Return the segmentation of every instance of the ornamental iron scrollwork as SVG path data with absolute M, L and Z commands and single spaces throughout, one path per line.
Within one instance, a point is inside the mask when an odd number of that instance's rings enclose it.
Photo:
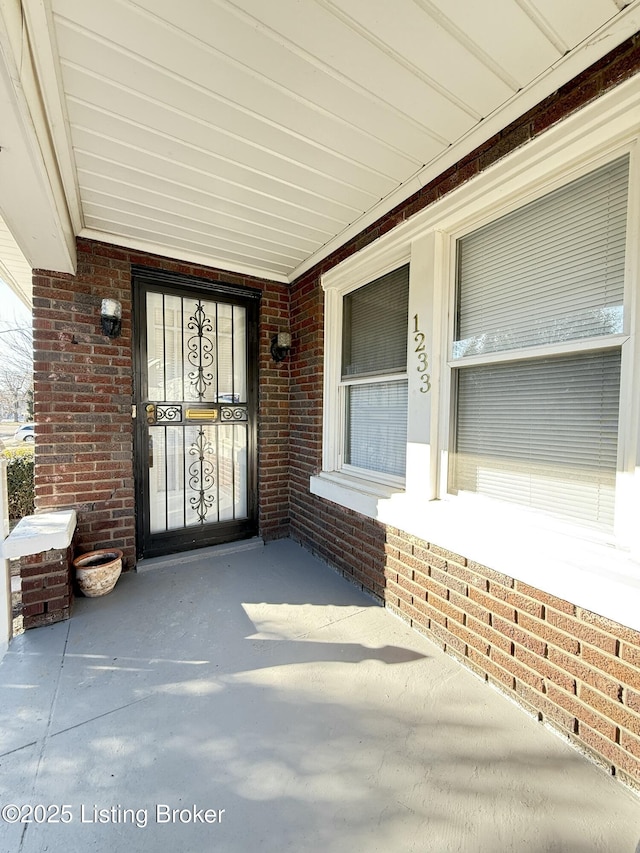
M 213 373 L 209 370 L 212 366 L 214 361 L 213 349 L 215 345 L 210 338 L 206 337 L 206 333 L 213 333 L 213 327 L 210 319 L 206 316 L 203 303 L 198 299 L 194 314 L 190 317 L 187 327 L 191 332 L 195 330 L 196 334 L 190 337 L 187 342 L 188 351 L 187 356 L 189 363 L 196 369 L 188 373 L 191 386 L 199 400 L 203 400 L 208 387 L 213 383 Z
M 215 484 L 214 465 L 207 457 L 214 454 L 213 446 L 207 438 L 203 427 L 200 427 L 196 441 L 189 447 L 189 454 L 198 457 L 189 467 L 189 487 L 198 494 L 190 497 L 190 504 L 193 510 L 197 513 L 199 522 L 204 524 L 208 512 L 215 502 L 215 497 L 210 491 Z
M 166 421 L 173 422 L 182 420 L 182 406 L 178 405 L 167 405 L 157 404 L 155 408 L 156 416 L 156 422 Z
M 221 407 L 220 412 L 220 419 L 223 421 L 248 421 L 248 416 L 247 409 L 240 407 Z

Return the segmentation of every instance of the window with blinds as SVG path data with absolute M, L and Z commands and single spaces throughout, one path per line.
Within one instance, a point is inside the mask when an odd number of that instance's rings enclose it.
M 460 239 L 457 246 L 457 314 L 453 353 L 456 394 L 455 456 L 450 476 L 452 490 L 473 492 L 523 505 L 604 530 L 613 528 L 616 471 L 621 353 L 619 341 L 612 338 L 623 331 L 624 274 L 629 161 L 625 156 Z M 544 346 L 544 358 L 532 357 L 532 348 Z M 575 342 L 574 352 L 566 352 L 568 342 Z M 463 364 L 472 355 L 474 364 Z
M 343 300 L 342 373 L 341 387 L 345 428 L 343 446 L 343 462 L 347 465 L 396 477 L 405 477 L 408 393 L 407 386 L 407 349 L 409 266 L 405 265 L 346 295 Z

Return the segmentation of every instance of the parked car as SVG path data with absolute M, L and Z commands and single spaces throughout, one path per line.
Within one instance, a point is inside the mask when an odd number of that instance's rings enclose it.
M 14 438 L 19 441 L 23 441 L 29 443 L 33 443 L 35 440 L 35 433 L 34 435 L 35 425 L 32 423 L 26 423 L 19 426 L 14 435 Z

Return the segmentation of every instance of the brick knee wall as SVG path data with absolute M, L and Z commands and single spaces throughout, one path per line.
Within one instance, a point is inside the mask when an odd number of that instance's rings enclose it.
M 551 726 L 613 773 L 635 788 L 640 788 L 640 633 L 461 556 L 317 498 L 314 518 L 302 518 L 293 512 L 294 538 L 338 569 L 348 579 L 375 595 L 386 607 L 486 681 L 494 685 L 543 722 Z
M 68 548 L 44 552 L 20 558 L 21 589 L 23 625 L 25 629 L 47 625 L 70 618 L 73 601 L 72 582 L 72 562 L 74 554 L 73 542 Z
M 446 550 L 389 528 L 386 533 L 385 556 L 385 605 L 411 625 L 434 639 L 441 647 L 596 758 L 631 784 L 640 784 L 640 633 Z

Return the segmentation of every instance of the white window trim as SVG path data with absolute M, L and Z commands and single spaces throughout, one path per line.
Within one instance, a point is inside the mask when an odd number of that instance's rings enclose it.
M 568 157 L 568 164 L 563 177 L 557 175 L 546 185 L 536 183 L 535 192 L 524 192 L 520 201 L 512 200 L 505 208 L 481 212 L 476 219 L 466 217 L 463 228 L 452 227 L 440 238 L 446 242 L 443 250 L 447 265 L 440 275 L 433 273 L 448 298 L 448 310 L 442 313 L 440 319 L 442 338 L 446 343 L 439 386 L 441 394 L 438 404 L 441 433 L 447 440 L 433 445 L 439 455 L 431 464 L 438 465 L 439 481 L 438 497 L 442 500 L 451 500 L 453 496 L 448 493 L 448 451 L 452 418 L 452 373 L 462 365 L 501 363 L 515 360 L 551 357 L 571 352 L 586 352 L 619 347 L 623 355 L 620 389 L 620 407 L 616 494 L 616 516 L 613 536 L 582 529 L 567 522 L 554 522 L 541 516 L 537 524 L 544 529 L 556 529 L 581 538 L 610 543 L 627 549 L 640 559 L 640 539 L 637 522 L 640 506 L 632 497 L 639 494 L 640 439 L 639 394 L 633 383 L 638 384 L 640 361 L 637 338 L 640 327 L 639 273 L 640 266 L 639 253 L 640 243 L 632 238 L 640 232 L 639 187 L 640 189 L 640 123 L 625 141 L 617 139 L 609 146 L 600 145 L 591 158 L 581 157 L 579 162 Z M 568 342 L 459 358 L 453 358 L 452 343 L 454 335 L 455 297 L 454 275 L 457 240 L 466 234 L 545 194 L 572 181 L 625 154 L 630 156 L 624 310 L 624 333 L 581 339 Z M 527 526 L 535 520 L 535 513 L 519 510 Z M 631 479 L 635 481 L 635 488 L 629 488 Z
M 310 478 L 310 492 L 438 545 L 622 623 L 640 630 L 640 421 L 640 347 L 637 342 L 640 320 L 639 250 L 640 196 L 640 158 L 635 150 L 640 133 L 640 81 L 634 77 L 444 197 L 322 277 L 325 294 L 325 369 L 323 441 L 323 472 Z M 453 302 L 452 256 L 457 238 L 626 152 L 631 152 L 630 190 L 626 279 L 635 285 L 627 288 L 624 335 L 614 336 L 624 351 L 622 367 L 616 531 L 618 548 L 610 546 L 602 537 L 567 524 L 534 520 L 529 512 L 507 505 L 499 518 L 480 501 L 447 495 L 447 470 L 451 406 L 451 322 Z M 417 313 L 426 342 L 431 370 L 430 393 L 421 393 L 411 356 L 411 327 L 408 340 L 409 404 L 406 486 L 404 490 L 340 473 L 336 455 L 337 419 L 336 392 L 340 372 L 342 295 L 409 261 L 410 265 L 409 326 Z M 601 341 L 586 341 L 579 346 L 598 348 Z
M 323 427 L 323 475 L 340 474 L 336 482 L 344 483 L 349 471 L 360 489 L 369 479 L 373 484 L 373 494 L 378 494 L 378 485 L 385 485 L 384 494 L 390 494 L 403 486 L 403 480 L 357 469 L 341 464 L 344 429 L 344 416 L 341 401 L 341 390 L 345 385 L 389 379 L 396 380 L 403 378 L 404 374 L 381 375 L 360 380 L 356 377 L 344 382 L 342 378 L 342 346 L 343 300 L 345 295 L 408 263 L 410 258 L 410 247 L 404 246 L 397 252 L 391 252 L 381 263 L 377 261 L 372 265 L 365 261 L 359 269 L 344 277 L 337 277 L 331 287 L 325 288 L 325 328 L 324 343 L 325 349 Z

